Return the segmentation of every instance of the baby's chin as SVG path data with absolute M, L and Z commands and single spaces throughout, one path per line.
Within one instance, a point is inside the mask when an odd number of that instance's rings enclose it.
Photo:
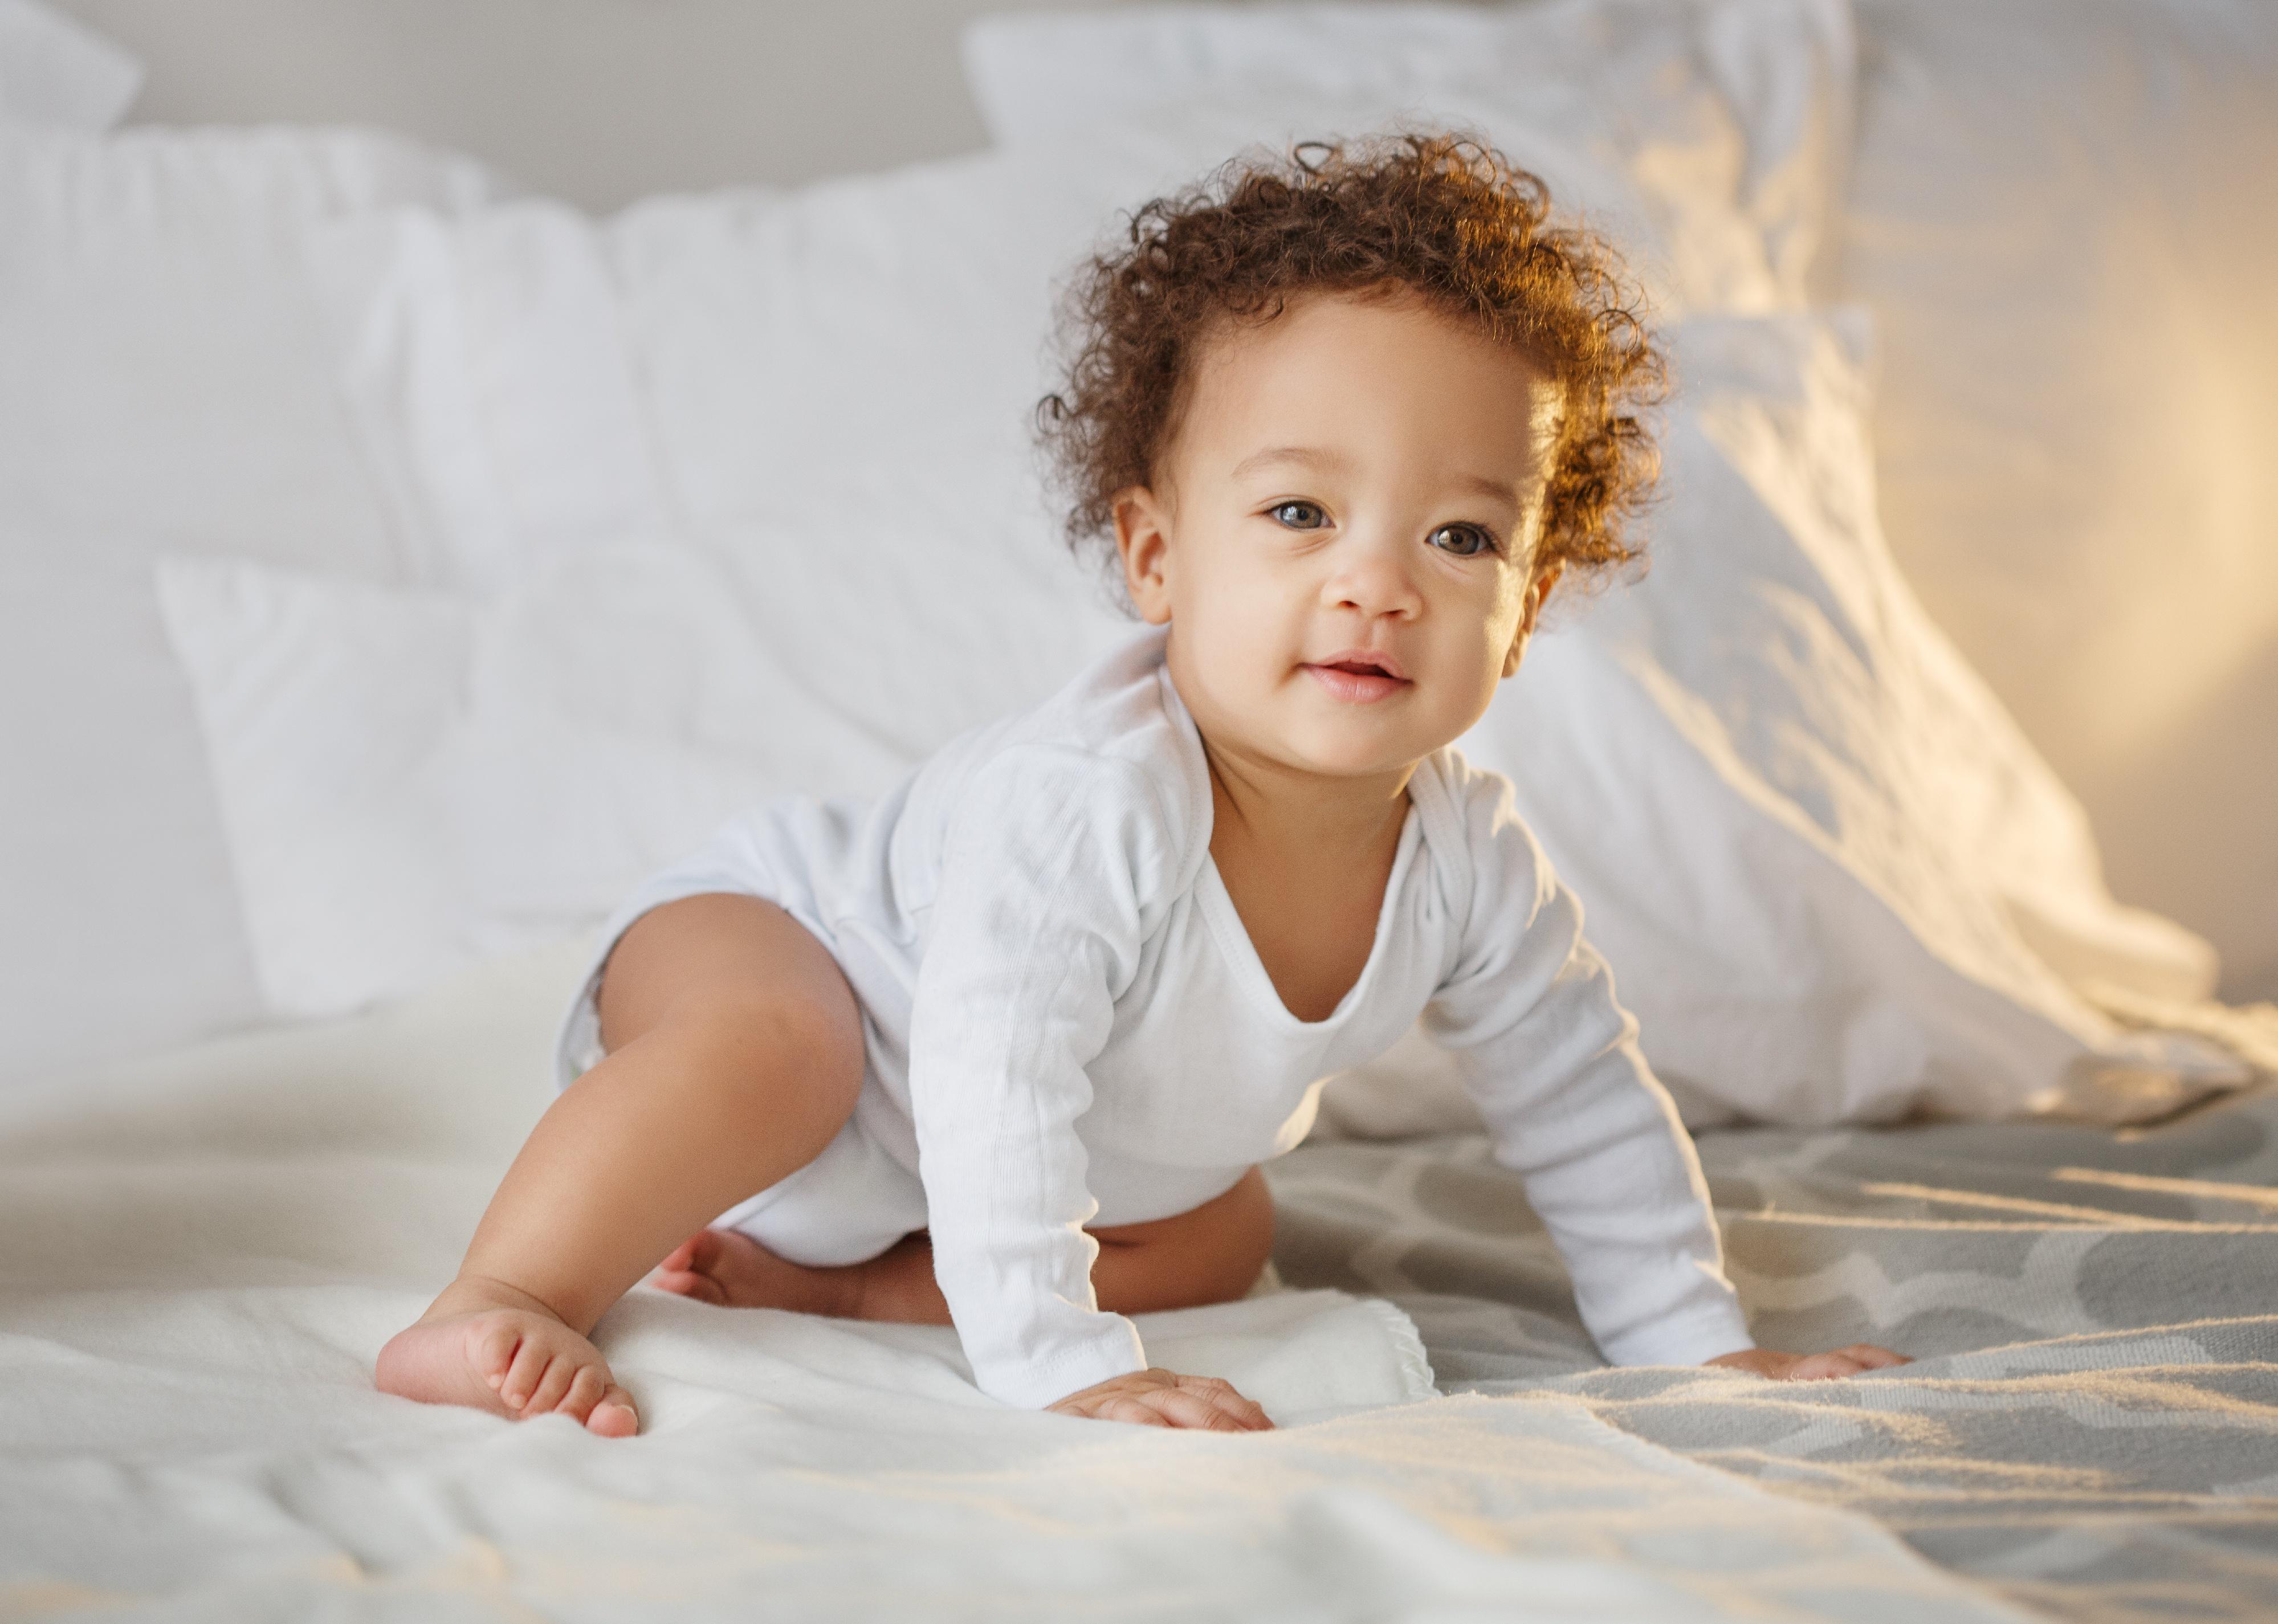
M 1278 684 L 1253 670 L 1219 686 L 1211 683 L 1212 672 L 1197 671 L 1180 686 L 1196 721 L 1214 745 L 1288 769 L 1330 779 L 1369 779 L 1405 773 L 1464 730 L 1427 702 L 1426 689 L 1412 682 L 1380 697 L 1355 701 L 1296 667 Z
M 1254 750 L 1288 767 L 1326 778 L 1362 780 L 1406 772 L 1445 743 L 1418 728 L 1379 724 L 1366 725 L 1343 718 L 1303 718 L 1251 742 Z

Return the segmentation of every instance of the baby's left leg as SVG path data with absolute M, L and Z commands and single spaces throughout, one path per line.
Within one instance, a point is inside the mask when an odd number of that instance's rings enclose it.
M 699 1231 L 666 1259 L 652 1285 L 728 1307 L 788 1308 L 850 1318 L 949 1324 L 948 1309 L 934 1276 L 929 1240 L 923 1233 L 908 1236 L 875 1259 L 838 1268 L 811 1268 L 787 1262 L 747 1236 L 730 1231 Z M 1158 1221 L 1089 1229 L 1101 1246 L 1091 1277 L 1100 1308 L 1131 1315 L 1235 1300 L 1250 1291 L 1271 1254 L 1273 1222 L 1272 1198 L 1261 1172 L 1254 1167 L 1230 1190 L 1194 1209 Z

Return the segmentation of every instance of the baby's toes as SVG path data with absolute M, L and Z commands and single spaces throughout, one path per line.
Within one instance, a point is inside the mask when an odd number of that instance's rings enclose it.
M 467 1357 L 471 1369 L 495 1391 L 502 1389 L 516 1357 L 525 1343 L 521 1324 L 510 1315 L 493 1315 L 470 1326 Z
M 541 1410 L 538 1403 L 547 1396 L 543 1386 L 526 1414 L 558 1414 L 577 1422 L 600 1437 L 629 1437 L 638 1431 L 638 1419 L 629 1393 L 611 1380 L 607 1366 L 595 1359 L 574 1363 L 574 1372 L 561 1399 Z M 557 1361 L 557 1368 L 573 1365 L 572 1360 Z
M 565 1394 L 553 1407 L 553 1412 L 585 1423 L 610 1385 L 604 1367 L 590 1362 L 578 1366 Z
M 524 1338 L 498 1389 L 499 1397 L 509 1408 L 517 1412 L 524 1409 L 553 1361 L 552 1352 L 537 1338 Z
M 588 1430 L 603 1437 L 631 1437 L 638 1430 L 638 1414 L 630 1394 L 620 1385 L 610 1383 L 585 1422 Z
M 565 1353 L 554 1356 L 523 1407 L 525 1414 L 533 1416 L 552 1414 L 568 1395 L 579 1372 L 580 1365 L 574 1356 Z

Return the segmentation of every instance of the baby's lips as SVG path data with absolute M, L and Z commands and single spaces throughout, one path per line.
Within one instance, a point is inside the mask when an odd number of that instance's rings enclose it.
M 1315 667 L 1349 668 L 1357 675 L 1372 670 L 1378 672 L 1396 681 L 1407 681 L 1407 675 L 1402 662 L 1390 651 L 1356 647 L 1337 652 L 1309 664 Z
M 1372 667 L 1357 671 L 1339 665 L 1317 664 L 1306 666 L 1305 670 L 1334 697 L 1348 703 L 1372 703 L 1409 686 L 1404 680 L 1387 675 Z

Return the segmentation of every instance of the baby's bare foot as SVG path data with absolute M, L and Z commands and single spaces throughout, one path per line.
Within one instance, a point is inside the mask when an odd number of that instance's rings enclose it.
M 592 1344 L 534 1300 L 504 1287 L 462 1278 L 439 1298 L 424 1317 L 385 1345 L 377 1362 L 376 1381 L 381 1391 L 425 1402 L 461 1405 L 516 1419 L 551 1414 L 568 1415 L 601 1437 L 627 1437 L 638 1430 L 635 1407 Z
M 737 1308 L 774 1308 L 837 1317 L 860 1317 L 859 1268 L 815 1268 L 791 1263 L 740 1231 L 708 1230 L 699 1231 L 664 1260 L 649 1281 L 657 1288 L 720 1306 Z

